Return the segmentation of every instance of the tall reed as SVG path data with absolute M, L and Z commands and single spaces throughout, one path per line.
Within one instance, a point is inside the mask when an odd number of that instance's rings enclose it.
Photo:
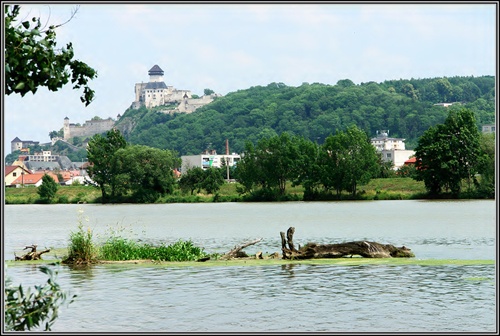
M 83 217 L 83 210 L 79 209 L 78 226 L 78 230 L 70 233 L 69 243 L 68 248 L 68 255 L 63 261 L 63 263 L 86 264 L 93 263 L 97 261 L 97 249 L 93 242 L 93 233 L 90 227 L 86 229 L 84 228 L 83 221 L 88 219 Z

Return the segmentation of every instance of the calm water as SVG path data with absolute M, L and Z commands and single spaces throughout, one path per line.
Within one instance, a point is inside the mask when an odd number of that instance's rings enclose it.
M 100 265 L 90 269 L 76 270 L 62 265 L 59 269 L 59 284 L 78 295 L 75 302 L 62 309 L 52 331 L 101 332 L 245 332 L 303 332 L 314 331 L 337 332 L 477 332 L 496 332 L 496 265 L 464 266 L 360 266 L 310 265 L 203 267 L 174 268 L 130 265 Z M 291 225 L 296 228 L 294 241 L 302 245 L 309 241 L 332 243 L 363 239 L 410 247 L 419 259 L 496 259 L 496 210 L 494 201 L 351 201 L 313 203 L 234 203 L 134 205 L 9 205 L 4 207 L 4 259 L 13 259 L 14 250 L 20 255 L 24 246 L 34 243 L 42 247 L 66 247 L 70 231 L 76 230 L 78 221 L 92 228 L 97 240 L 111 230 L 122 230 L 122 235 L 154 243 L 170 243 L 180 239 L 189 239 L 209 252 L 227 252 L 236 245 L 262 237 L 262 242 L 244 249 L 248 253 L 281 251 L 280 231 L 286 231 Z M 45 276 L 34 265 L 9 267 L 5 272 L 16 282 L 29 286 L 46 282 Z

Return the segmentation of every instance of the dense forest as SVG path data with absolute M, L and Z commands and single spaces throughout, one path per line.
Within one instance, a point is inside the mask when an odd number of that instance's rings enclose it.
M 380 83 L 370 82 L 357 85 L 348 79 L 341 80 L 334 85 L 304 83 L 297 88 L 280 83 L 272 83 L 266 86 L 257 86 L 230 93 L 201 108 L 190 114 L 169 114 L 161 112 L 161 108 L 151 109 L 128 109 L 117 123 L 117 127 L 129 142 L 159 148 L 176 150 L 180 155 L 196 155 L 209 148 L 225 152 L 225 140 L 228 139 L 231 152 L 243 152 L 246 140 L 256 143 L 259 139 L 287 132 L 321 143 L 330 135 L 354 125 L 366 132 L 372 138 L 378 130 L 389 130 L 389 136 L 406 139 L 407 149 L 414 149 L 419 137 L 430 127 L 443 122 L 447 115 L 447 108 L 433 104 L 444 103 L 460 103 L 474 111 L 479 128 L 484 124 L 495 123 L 495 76 L 481 76 L 399 80 L 390 80 Z

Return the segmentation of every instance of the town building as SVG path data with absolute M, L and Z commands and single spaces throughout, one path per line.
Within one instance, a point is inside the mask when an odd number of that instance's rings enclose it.
M 211 167 L 216 168 L 220 168 L 224 166 L 229 167 L 235 167 L 241 159 L 241 155 L 234 153 L 230 154 L 229 149 L 228 140 L 226 140 L 226 154 L 222 155 L 217 154 L 216 150 L 206 150 L 202 153 L 198 155 L 193 155 L 181 156 L 182 163 L 181 168 L 181 173 L 184 173 L 191 169 L 195 167 L 199 167 L 205 170 Z
M 49 151 L 44 151 L 36 153 L 32 155 L 20 155 L 18 159 L 14 163 L 14 164 L 22 166 L 32 171 L 53 170 L 66 170 L 74 168 L 74 165 L 71 161 L 67 156 L 59 155 L 54 155 Z
M 27 148 L 37 145 L 39 145 L 39 141 L 25 140 L 21 140 L 17 137 L 11 141 L 11 152 L 13 152 L 17 150 L 23 150 L 27 152 L 29 152 L 29 149 Z
M 497 125 L 493 124 L 482 125 L 482 132 L 485 133 L 496 133 L 496 126 Z
M 183 173 L 194 167 L 200 167 L 204 170 L 211 167 L 218 168 L 225 166 L 225 162 L 227 162 L 227 166 L 231 167 L 236 166 L 241 157 L 239 154 L 234 153 L 221 155 L 217 154 L 215 150 L 207 151 L 197 155 L 193 155 L 181 156 L 182 164 L 181 169 L 181 173 Z
M 392 162 L 394 171 L 403 166 L 406 161 L 416 153 L 412 150 L 406 150 L 404 140 L 406 139 L 400 138 L 395 138 L 389 137 L 389 130 L 385 130 L 381 131 L 377 131 L 377 136 L 371 139 L 371 143 L 382 156 L 383 162 Z
M 8 166 L 5 166 L 4 186 L 11 186 L 13 182 L 19 178 L 19 177 L 24 175 L 31 174 L 31 171 L 22 166 L 16 165 L 12 165 Z
M 437 103 L 432 105 L 437 106 L 447 107 L 457 104 L 462 104 L 459 102 L 452 102 L 450 103 Z
M 42 178 L 46 174 L 52 177 L 56 183 L 60 182 L 58 177 L 55 173 L 42 171 L 43 172 L 36 172 L 28 174 L 22 174 L 16 179 L 11 183 L 11 186 L 20 187 L 30 186 L 39 187 L 43 182 Z

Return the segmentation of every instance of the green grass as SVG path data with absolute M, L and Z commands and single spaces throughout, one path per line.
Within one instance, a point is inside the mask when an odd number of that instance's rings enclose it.
M 377 199 L 404 199 L 425 198 L 425 187 L 423 182 L 416 181 L 410 178 L 387 178 L 385 179 L 372 179 L 368 184 L 358 186 L 358 195 L 357 199 L 364 199 L 368 200 Z M 236 202 L 245 200 L 246 199 L 237 192 L 238 183 L 225 183 L 218 192 L 214 195 L 203 192 L 193 195 L 183 195 L 179 192 L 160 198 L 156 203 L 191 203 L 214 202 Z M 66 204 L 89 203 L 100 203 L 101 193 L 99 189 L 89 186 L 70 185 L 70 186 L 60 186 L 52 203 Z M 38 188 L 34 187 L 27 187 L 25 188 L 5 188 L 5 204 L 34 204 L 39 202 Z M 283 198 L 286 200 L 302 200 L 304 190 L 302 186 L 298 186 L 292 187 L 289 182 L 286 189 L 287 197 Z M 350 199 L 350 195 L 343 193 L 341 199 Z
M 355 196 L 345 192 L 341 193 L 340 198 L 334 193 L 320 196 L 317 200 L 324 201 L 339 200 L 398 200 L 427 199 L 431 198 L 426 191 L 424 182 L 407 177 L 402 178 L 383 178 L 373 179 L 365 185 L 359 185 Z M 156 203 L 195 203 L 218 202 L 238 202 L 267 201 L 261 197 L 253 197 L 249 195 L 240 195 L 237 190 L 239 183 L 224 183 L 216 194 L 208 194 L 203 191 L 194 195 L 182 194 L 179 190 L 175 190 L 173 194 L 164 196 L 157 200 Z M 51 203 L 62 204 L 93 203 L 101 203 L 101 193 L 99 189 L 89 186 L 70 185 L 72 186 L 61 186 L 58 190 L 54 199 Z M 35 187 L 25 188 L 5 188 L 5 204 L 34 204 L 42 202 Z M 304 190 L 303 186 L 293 186 L 288 182 L 285 195 L 280 197 L 280 201 L 303 201 Z M 486 197 L 474 191 L 468 192 L 464 183 L 460 198 L 483 199 Z M 121 199 L 114 200 L 114 203 L 133 202 L 135 200 L 125 197 Z M 440 199 L 448 199 L 457 198 L 450 194 L 444 193 L 439 196 Z
M 119 237 L 110 237 L 99 250 L 99 259 L 111 261 L 138 260 L 173 261 L 194 261 L 207 256 L 203 249 L 195 246 L 191 240 L 185 241 L 181 240 L 169 245 L 154 246 L 149 244 L 140 244 L 130 239 Z
M 96 188 L 89 186 L 82 186 L 84 185 L 77 186 L 71 185 L 69 186 L 60 186 L 58 189 L 53 203 L 68 203 L 72 204 L 83 203 L 94 203 L 101 196 L 101 192 Z M 37 192 L 38 188 L 34 187 L 28 187 L 24 188 L 5 188 L 5 204 L 35 204 L 40 198 Z

